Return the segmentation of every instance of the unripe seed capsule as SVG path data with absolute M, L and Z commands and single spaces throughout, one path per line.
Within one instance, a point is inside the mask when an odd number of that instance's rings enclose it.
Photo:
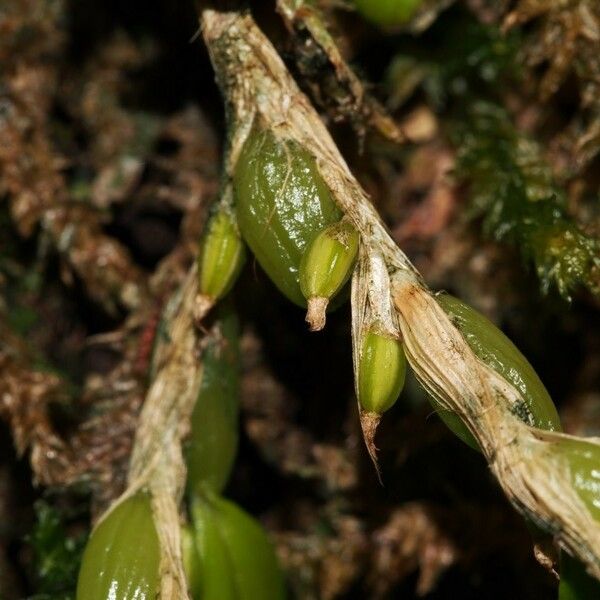
M 187 485 L 191 493 L 200 486 L 208 486 L 217 492 L 222 491 L 228 480 L 235 457 L 238 443 L 239 379 L 239 323 L 236 315 L 228 306 L 220 307 L 218 316 L 221 335 L 219 339 L 207 347 L 203 355 L 203 370 L 200 391 L 191 416 L 191 431 L 186 444 L 185 453 L 188 472 Z
M 448 294 L 443 294 L 436 297 L 438 302 L 464 337 L 467 343 L 476 356 L 515 387 L 523 399 L 522 404 L 513 408 L 516 415 L 526 423 L 545 430 L 560 431 L 561 427 L 559 415 L 551 398 L 534 369 L 523 355 L 504 333 L 485 317 L 474 309 L 458 299 Z M 477 442 L 461 419 L 454 413 L 444 410 L 432 398 L 432 404 L 440 409 L 439 415 L 448 427 L 467 444 L 475 449 L 479 449 Z
M 314 156 L 295 141 L 277 139 L 271 131 L 254 129 L 250 134 L 243 147 L 235 167 L 234 184 L 236 213 L 241 233 L 261 266 L 280 291 L 296 304 L 305 307 L 306 302 L 300 288 L 298 271 L 303 253 L 309 242 L 326 226 L 340 220 L 342 216 L 320 174 Z
M 335 296 L 347 281 L 351 273 L 357 255 L 359 239 L 358 233 L 348 221 L 343 220 L 327 227 L 316 236 L 306 249 L 301 260 L 299 272 L 299 278 L 301 290 L 308 303 L 308 308 L 306 320 L 310 325 L 311 332 L 323 329 L 326 319 L 326 309 L 330 299 Z
M 357 9 L 365 18 L 374 23 L 386 27 L 392 27 L 404 24 L 412 17 L 422 0 L 353 0 Z
M 233 285 L 243 265 L 245 257 L 245 248 L 233 216 L 225 210 L 220 210 L 208 220 L 205 232 L 201 240 L 198 258 L 199 292 L 205 299 L 207 306 L 211 306 L 219 299 L 226 295 Z
M 361 407 L 364 411 L 380 415 L 389 409 L 396 401 L 403 387 L 406 374 L 406 360 L 404 350 L 401 342 L 394 338 L 371 330 L 364 337 L 359 363 L 358 374 L 358 399 Z
M 217 496 L 209 494 L 194 498 L 191 510 L 195 533 L 196 545 L 202 566 L 202 600 L 279 600 L 285 598 L 285 590 L 283 578 L 271 543 L 259 523 L 233 503 Z
M 116 597 L 120 600 L 150 600 L 155 598 L 158 591 L 159 579 L 160 548 L 149 497 L 147 493 L 139 492 L 117 505 L 98 525 L 92 533 L 84 552 L 78 579 L 76 596 L 77 600 L 105 600 Z

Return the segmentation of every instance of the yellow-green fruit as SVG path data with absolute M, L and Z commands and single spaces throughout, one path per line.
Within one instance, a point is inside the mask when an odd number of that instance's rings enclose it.
M 358 399 L 361 407 L 364 411 L 378 414 L 382 414 L 395 403 L 403 387 L 406 374 L 406 360 L 402 343 L 397 339 L 371 331 L 364 336 L 359 362 L 358 373 Z
M 318 170 L 314 157 L 303 147 L 291 140 L 280 141 L 268 130 L 259 131 L 255 129 L 250 134 L 243 147 L 236 165 L 234 177 L 235 203 L 238 223 L 243 237 L 254 254 L 258 262 L 281 292 L 298 305 L 307 306 L 300 288 L 298 271 L 304 250 L 315 236 L 329 224 L 339 221 L 342 216 Z
M 204 495 L 193 500 L 191 509 L 197 549 L 202 567 L 202 588 L 200 598 L 204 600 L 282 600 L 285 596 L 284 582 L 273 547 L 259 523 L 233 503 L 215 495 Z
M 448 294 L 437 295 L 438 302 L 464 337 L 467 343 L 476 356 L 515 387 L 522 397 L 523 402 L 514 408 L 514 414 L 526 423 L 541 429 L 561 431 L 560 417 L 552 400 L 536 372 L 524 356 L 503 332 L 484 316 L 460 300 Z M 471 433 L 457 414 L 444 410 L 432 397 L 431 402 L 439 411 L 439 415 L 449 428 L 466 443 L 475 449 L 479 448 Z
M 205 232 L 201 240 L 198 258 L 199 284 L 199 291 L 204 295 L 214 300 L 222 298 L 232 287 L 243 265 L 245 257 L 245 247 L 232 215 L 222 210 L 213 215 L 207 223 Z
M 329 300 L 335 296 L 347 281 L 351 274 L 358 250 L 359 237 L 358 233 L 350 223 L 344 220 L 327 227 L 316 236 L 309 244 L 304 253 L 300 264 L 299 277 L 301 290 L 308 303 L 307 321 L 311 324 L 311 330 L 321 330 L 325 323 L 325 313 Z
M 84 552 L 78 579 L 76 600 L 154 600 L 158 591 L 159 581 L 160 546 L 154 522 L 149 495 L 139 492 L 116 506 L 98 525 L 93 531 Z
M 217 316 L 221 334 L 218 339 L 208 346 L 203 354 L 203 371 L 200 391 L 191 418 L 191 431 L 186 444 L 185 453 L 188 472 L 187 485 L 191 492 L 198 488 L 208 486 L 219 493 L 225 487 L 231 471 L 237 450 L 238 439 L 239 385 L 239 323 L 236 315 L 228 306 L 222 307 Z
M 423 0 L 353 0 L 357 9 L 365 18 L 374 23 L 386 27 L 392 27 L 405 24 L 412 16 Z

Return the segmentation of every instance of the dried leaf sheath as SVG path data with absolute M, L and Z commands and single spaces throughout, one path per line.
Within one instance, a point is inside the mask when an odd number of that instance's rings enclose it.
M 155 355 L 154 375 L 141 413 L 130 465 L 128 488 L 112 507 L 145 488 L 151 493 L 154 517 L 161 548 L 160 577 L 160 600 L 184 600 L 189 598 L 181 553 L 179 507 L 185 485 L 186 471 L 181 448 L 181 443 L 189 427 L 190 416 L 199 392 L 202 376 L 202 364 L 199 358 L 198 346 L 200 342 L 193 318 L 197 294 L 197 268 L 193 264 L 181 288 L 165 311 L 166 341 Z
M 199 392 L 202 376 L 202 364 L 199 359 L 197 331 L 193 323 L 194 307 L 197 295 L 197 274 L 195 264 L 190 270 L 179 295 L 169 308 L 168 325 L 168 346 L 162 354 L 142 411 L 131 461 L 129 480 L 130 489 L 145 485 L 150 489 L 158 534 L 161 544 L 161 599 L 188 598 L 186 581 L 182 562 L 179 517 L 179 506 L 185 484 L 186 472 L 181 446 L 181 442 L 187 432 L 191 413 Z
M 391 278 L 391 292 L 410 364 L 427 389 L 447 408 L 463 418 L 481 446 L 493 472 L 510 500 L 521 513 L 555 532 L 558 542 L 585 563 L 591 573 L 600 579 L 600 524 L 595 522 L 570 484 L 568 464 L 551 452 L 551 441 L 569 437 L 545 432 L 523 425 L 509 409 L 521 402 L 518 392 L 499 375 L 479 361 L 431 295 L 420 282 L 420 277 L 405 255 L 393 242 L 365 193 L 351 173 L 318 115 L 292 79 L 273 47 L 248 15 L 205 10 L 202 16 L 203 33 L 229 112 L 231 133 L 229 170 L 234 167 L 241 147 L 255 119 L 282 139 L 293 139 L 311 151 L 334 198 L 361 235 L 361 256 L 353 293 L 353 338 L 359 328 L 367 286 L 369 306 L 383 307 L 391 301 L 385 291 Z M 360 265 L 370 264 L 383 256 L 385 268 L 381 269 L 377 286 L 372 286 L 367 275 L 360 275 Z
M 594 576 L 600 578 L 600 525 L 589 512 L 572 486 L 568 464 L 551 451 L 552 441 L 572 437 L 563 434 L 543 431 L 526 425 L 511 413 L 511 406 L 516 406 L 522 401 L 518 393 L 504 378 L 481 362 L 472 352 L 460 333 L 454 327 L 446 314 L 427 290 L 399 274 L 392 281 L 394 301 L 400 317 L 400 324 L 408 358 L 415 373 L 424 386 L 446 408 L 460 415 L 478 441 L 492 471 L 515 507 L 529 518 L 552 531 L 561 545 L 584 561 Z

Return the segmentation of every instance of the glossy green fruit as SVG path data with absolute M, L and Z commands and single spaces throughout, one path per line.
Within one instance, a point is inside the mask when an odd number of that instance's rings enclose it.
M 358 398 L 361 408 L 367 412 L 381 414 L 388 410 L 396 401 L 403 387 L 406 374 L 406 359 L 402 343 L 396 339 L 370 331 L 364 336 L 362 344 L 362 352 L 359 360 L 358 377 Z
M 532 366 L 508 337 L 483 315 L 453 296 L 444 293 L 435 298 L 462 334 L 475 355 L 515 387 L 523 399 L 523 403 L 517 409 L 515 414 L 525 422 L 541 429 L 556 431 L 561 431 L 560 418 L 550 396 Z M 475 449 L 479 449 L 477 442 L 461 419 L 453 413 L 445 410 L 432 398 L 432 403 L 439 411 L 439 415 L 449 428 L 466 443 Z
M 358 251 L 359 237 L 358 233 L 348 221 L 343 220 L 327 227 L 316 236 L 309 244 L 302 257 L 299 272 L 299 279 L 301 290 L 308 303 L 308 311 L 306 320 L 309 322 L 311 330 L 316 331 L 322 329 L 325 324 L 325 312 L 330 299 L 334 297 L 346 283 L 352 272 Z
M 232 287 L 243 265 L 245 257 L 245 247 L 232 215 L 226 211 L 222 210 L 211 216 L 206 226 L 205 232 L 201 239 L 198 259 L 199 291 L 214 300 L 222 298 Z
M 582 440 L 564 439 L 553 443 L 554 451 L 561 458 L 567 458 L 571 473 L 571 483 L 574 488 L 594 519 L 600 521 L 600 449 L 597 445 Z M 581 562 L 561 551 L 560 570 L 559 600 L 585 600 L 595 598 L 600 598 L 600 582 L 589 575 Z
M 160 548 L 151 508 L 150 497 L 145 493 L 139 492 L 116 506 L 98 525 L 93 531 L 84 552 L 78 579 L 76 596 L 77 600 L 154 600 L 158 592 L 159 581 Z
M 566 457 L 570 468 L 572 485 L 584 503 L 594 519 L 600 521 L 600 447 L 596 444 L 577 439 L 561 439 L 553 443 L 554 450 L 558 456 Z
M 233 503 L 215 495 L 204 495 L 193 500 L 191 509 L 197 547 L 202 567 L 202 592 L 200 596 L 201 600 L 279 600 L 285 598 L 285 589 L 284 582 L 273 547 L 259 523 Z
M 231 471 L 237 450 L 238 439 L 239 385 L 239 324 L 236 314 L 228 307 L 223 307 L 217 315 L 222 337 L 206 349 L 203 355 L 203 371 L 200 391 L 191 418 L 191 432 L 186 444 L 185 454 L 188 472 L 187 484 L 190 491 L 207 485 L 219 493 L 225 487 Z
M 300 288 L 298 272 L 302 256 L 309 242 L 329 224 L 339 221 L 342 216 L 318 170 L 315 160 L 309 152 L 295 142 L 277 140 L 271 132 L 254 130 L 249 136 L 239 156 L 234 175 L 235 201 L 238 224 L 245 240 L 263 269 L 283 294 L 300 306 L 307 306 Z
M 386 27 L 392 27 L 404 24 L 412 17 L 416 10 L 421 4 L 422 0 L 354 0 L 355 7 L 366 19 L 376 24 Z

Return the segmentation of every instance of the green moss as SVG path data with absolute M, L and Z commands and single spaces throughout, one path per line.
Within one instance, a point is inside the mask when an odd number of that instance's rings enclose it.
M 497 26 L 481 24 L 473 20 L 473 15 L 454 9 L 446 18 L 436 23 L 418 39 L 408 38 L 399 39 L 398 52 L 388 67 L 386 78 L 386 86 L 388 90 L 388 106 L 397 109 L 418 90 L 422 90 L 433 109 L 437 111 L 454 110 L 462 113 L 465 106 L 476 98 L 484 97 L 499 100 L 499 93 L 507 83 L 518 81 L 522 76 L 521 63 L 516 59 L 521 39 L 517 30 L 504 35 Z
M 85 541 L 85 535 L 67 536 L 63 519 L 57 509 L 42 501 L 38 501 L 34 506 L 36 514 L 36 524 L 26 540 L 33 550 L 33 579 L 38 593 L 32 597 L 38 600 L 65 600 L 74 598 L 78 570 Z
M 572 291 L 581 284 L 596 294 L 600 293 L 599 277 L 600 271 L 600 241 L 583 233 L 566 212 L 566 198 L 564 192 L 554 181 L 549 168 L 542 159 L 539 146 L 516 130 L 505 111 L 491 103 L 476 103 L 457 136 L 458 151 L 456 177 L 469 185 L 472 213 L 482 218 L 484 232 L 491 237 L 517 246 L 526 261 L 533 264 L 545 294 L 554 286 L 564 299 L 570 300 Z

